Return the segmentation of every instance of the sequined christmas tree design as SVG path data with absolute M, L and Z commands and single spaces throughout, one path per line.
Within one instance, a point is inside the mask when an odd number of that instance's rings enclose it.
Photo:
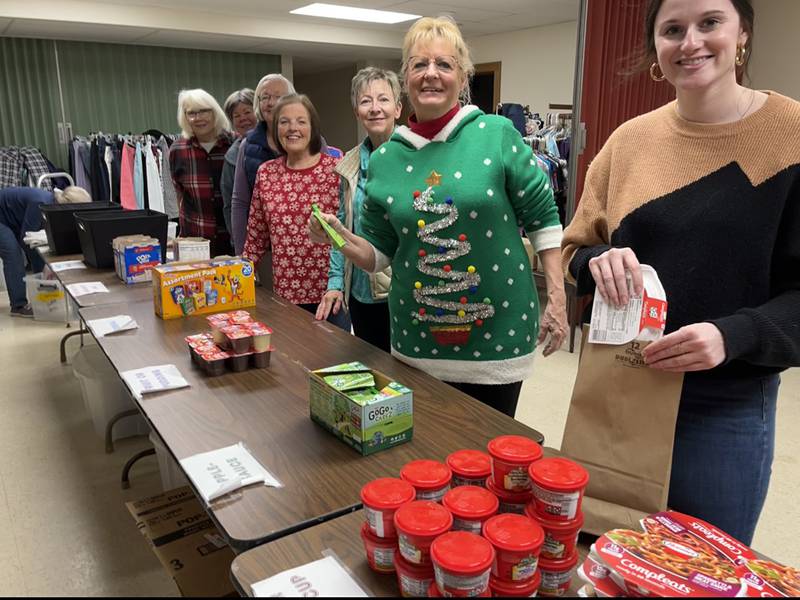
M 462 345 L 467 343 L 473 326 L 481 327 L 485 319 L 494 316 L 494 308 L 489 298 L 480 299 L 478 294 L 481 278 L 474 266 L 469 265 L 465 271 L 455 270 L 453 261 L 470 253 L 471 245 L 465 234 L 459 234 L 457 238 L 447 238 L 437 237 L 437 233 L 453 225 L 458 221 L 459 213 L 453 198 L 448 196 L 442 202 L 438 201 L 434 187 L 440 185 L 442 176 L 434 170 L 425 181 L 428 185 L 424 192 L 415 191 L 413 207 L 419 212 L 433 215 L 437 220 L 428 221 L 424 218 L 419 219 L 417 236 L 421 243 L 417 267 L 420 272 L 438 280 L 437 285 L 425 285 L 420 281 L 415 282 L 414 298 L 420 306 L 412 316 L 413 324 L 430 323 L 430 330 L 439 345 Z

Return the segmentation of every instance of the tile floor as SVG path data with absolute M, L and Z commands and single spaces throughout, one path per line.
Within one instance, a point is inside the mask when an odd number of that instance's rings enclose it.
M 129 456 L 150 445 L 144 436 L 118 441 L 115 453 L 105 455 L 103 441 L 95 433 L 80 394 L 80 388 L 70 366 L 59 363 L 58 342 L 67 331 L 63 324 L 51 324 L 8 317 L 7 295 L 0 293 L 0 363 L 5 380 L 0 394 L 0 507 L 0 595 L 175 596 L 179 593 L 135 527 L 123 502 L 160 493 L 160 482 L 155 457 L 144 458 L 132 469 L 132 488 L 123 492 L 119 485 L 120 471 Z M 793 494 L 800 484 L 800 440 L 793 435 L 800 420 L 800 368 L 784 374 L 779 405 L 777 448 L 771 489 L 756 537 L 755 546 L 764 553 L 789 564 L 800 565 L 800 551 L 796 546 L 800 507 Z M 577 355 L 563 350 L 548 358 L 537 357 L 536 376 L 524 385 L 517 418 L 545 433 L 548 445 L 559 446 L 577 364 Z M 68 357 L 78 350 L 78 339 L 68 341 Z

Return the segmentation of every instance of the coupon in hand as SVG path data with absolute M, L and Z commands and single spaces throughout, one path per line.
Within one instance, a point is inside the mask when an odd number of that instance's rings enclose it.
M 312 214 L 318 221 L 329 238 L 333 247 L 337 250 L 341 250 L 347 243 L 344 239 L 324 218 L 317 204 L 315 202 L 312 206 Z

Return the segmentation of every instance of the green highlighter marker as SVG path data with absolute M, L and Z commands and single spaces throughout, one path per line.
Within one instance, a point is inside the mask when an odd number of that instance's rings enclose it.
M 329 238 L 333 246 L 337 250 L 341 250 L 347 243 L 345 239 L 323 218 L 320 210 L 317 204 L 313 202 L 312 207 L 312 213 L 318 221 Z

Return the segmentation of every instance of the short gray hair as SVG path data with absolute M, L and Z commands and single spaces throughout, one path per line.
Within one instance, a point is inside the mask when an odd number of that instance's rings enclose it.
M 233 114 L 237 106 L 241 104 L 252 106 L 254 102 L 254 91 L 249 88 L 243 88 L 243 89 L 235 91 L 229 95 L 224 104 L 223 109 L 230 121 L 233 122 Z
M 367 86 L 374 81 L 386 81 L 389 85 L 392 91 L 396 104 L 399 104 L 401 100 L 401 88 L 397 74 L 391 70 L 387 70 L 375 67 L 367 67 L 358 71 L 351 81 L 351 102 L 354 109 L 357 109 L 358 97 L 363 88 Z
M 253 108 L 259 122 L 264 120 L 260 110 L 260 104 L 259 100 L 263 87 L 271 81 L 282 81 L 287 87 L 287 94 L 295 94 L 296 92 L 295 88 L 292 82 L 282 75 L 277 73 L 273 73 L 263 76 L 256 86 L 253 101 Z

